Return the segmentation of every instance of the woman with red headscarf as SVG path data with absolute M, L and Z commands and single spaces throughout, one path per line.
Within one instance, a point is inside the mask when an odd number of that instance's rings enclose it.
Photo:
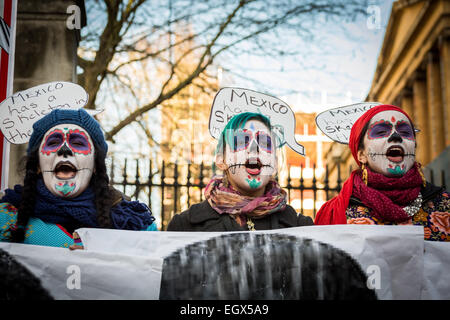
M 372 224 L 395 225 L 419 225 L 424 227 L 424 236 L 426 240 L 443 241 L 450 241 L 450 203 L 449 194 L 442 188 L 437 187 L 426 181 L 420 168 L 420 164 L 415 161 L 416 138 L 413 123 L 407 114 L 400 108 L 390 105 L 380 105 L 370 109 L 357 120 L 352 127 L 350 135 L 349 144 L 352 154 L 360 168 L 352 172 L 344 184 L 340 193 L 321 207 L 316 216 L 314 224 L 318 225 L 339 224 Z

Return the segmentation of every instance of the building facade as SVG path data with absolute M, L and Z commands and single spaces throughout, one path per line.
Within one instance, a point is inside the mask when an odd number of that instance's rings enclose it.
M 416 129 L 420 130 L 417 134 L 417 143 L 416 160 L 422 164 L 427 178 L 436 184 L 450 186 L 450 23 L 450 1 L 446 0 L 399 0 L 394 2 L 380 53 L 371 87 L 366 101 L 375 101 L 385 104 L 394 104 L 405 110 L 413 120 Z M 336 168 L 337 163 L 341 164 L 343 179 L 347 178 L 351 167 L 356 168 L 356 165 L 347 146 L 334 143 L 326 153 L 327 162 Z M 336 169 L 333 169 L 332 175 L 336 175 Z
M 291 186 L 295 188 L 300 187 L 300 189 L 296 189 L 288 190 L 288 202 L 297 212 L 301 212 L 305 215 L 313 217 L 315 213 L 327 199 L 325 192 L 321 191 L 314 191 L 314 188 L 323 188 L 325 179 L 326 169 L 325 151 L 332 144 L 332 140 L 325 136 L 316 126 L 315 121 L 316 113 L 295 112 L 296 123 L 295 134 L 296 140 L 305 147 L 305 156 L 299 155 L 288 147 L 285 147 L 284 153 L 286 158 L 285 165 L 280 171 L 280 182 L 282 186 Z

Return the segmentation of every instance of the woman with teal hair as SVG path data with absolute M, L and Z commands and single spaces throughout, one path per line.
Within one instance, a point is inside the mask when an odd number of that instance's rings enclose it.
M 245 112 L 232 117 L 222 132 L 216 149 L 215 162 L 214 166 L 222 171 L 224 175 L 212 177 L 204 192 L 206 200 L 192 206 L 187 210 L 173 217 L 168 226 L 168 231 L 230 231 L 267 230 L 308 225 L 313 225 L 312 219 L 299 214 L 290 206 L 286 202 L 286 193 L 279 185 L 275 179 L 278 172 L 278 163 L 277 150 L 283 146 L 284 142 L 282 136 L 271 126 L 270 119 L 263 115 L 258 113 Z

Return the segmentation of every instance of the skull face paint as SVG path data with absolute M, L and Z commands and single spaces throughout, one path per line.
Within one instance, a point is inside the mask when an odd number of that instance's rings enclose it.
M 275 146 L 274 144 L 275 138 L 265 124 L 258 120 L 249 120 L 242 129 L 234 130 L 232 145 L 226 144 L 224 164 L 225 162 L 227 169 L 226 169 L 229 181 L 237 190 L 244 194 L 249 195 L 260 194 L 264 192 L 266 186 L 277 170 Z
M 95 149 L 91 138 L 87 132 L 80 126 L 73 124 L 60 124 L 49 129 L 44 136 L 39 149 L 39 165 L 42 172 L 44 183 L 48 190 L 53 194 L 57 196 L 71 198 L 78 196 L 86 189 L 90 182 L 94 168 L 94 161 Z
M 408 118 L 400 112 L 396 111 L 384 111 L 375 115 L 370 121 L 366 135 L 364 137 L 364 152 L 367 157 L 369 167 L 374 171 L 382 174 L 386 176 L 402 176 L 414 165 L 415 159 L 415 148 L 416 142 L 414 134 L 414 130 Z

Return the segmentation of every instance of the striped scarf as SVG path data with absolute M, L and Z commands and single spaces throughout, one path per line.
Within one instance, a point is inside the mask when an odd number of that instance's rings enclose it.
M 213 177 L 205 189 L 204 193 L 206 198 L 213 209 L 220 214 L 228 214 L 234 218 L 241 226 L 245 226 L 247 222 L 247 217 L 257 219 L 262 218 L 273 213 L 284 210 L 286 206 L 286 193 L 275 180 L 271 180 L 266 187 L 264 195 L 259 197 L 251 197 L 242 195 L 231 187 L 231 185 L 227 186 L 223 185 L 223 177 Z

